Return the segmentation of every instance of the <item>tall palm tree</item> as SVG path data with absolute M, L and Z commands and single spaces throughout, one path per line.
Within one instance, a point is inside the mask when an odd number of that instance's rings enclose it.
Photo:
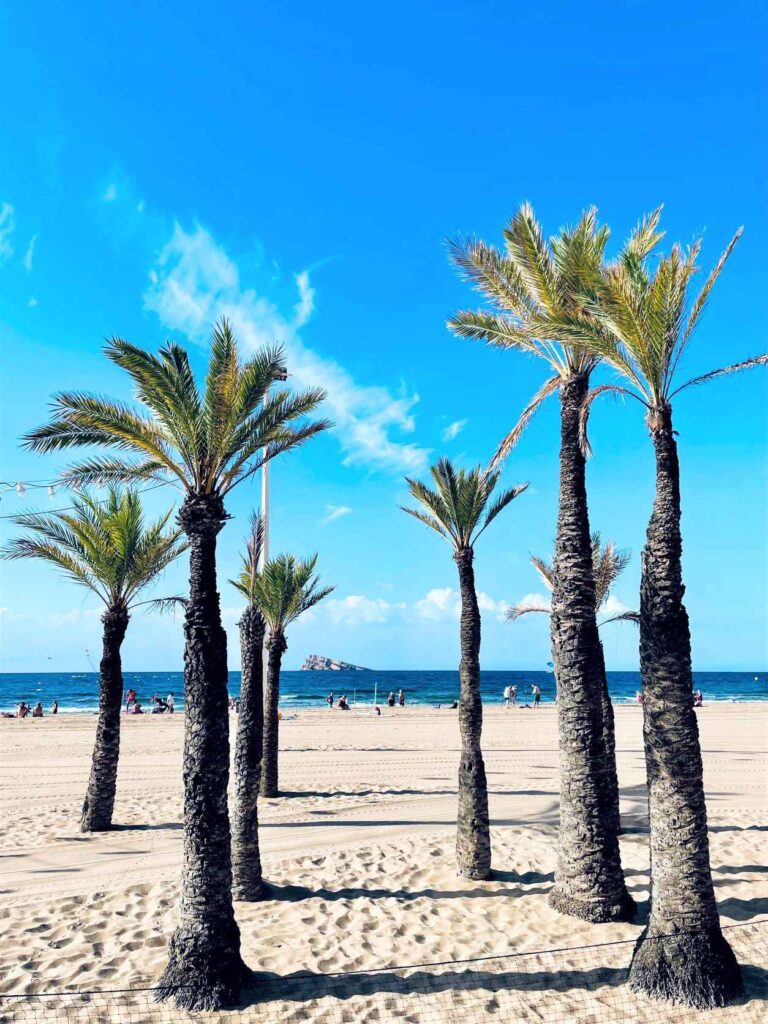
M 235 777 L 235 804 L 232 825 L 233 894 L 235 899 L 253 901 L 260 899 L 264 893 L 259 847 L 258 822 L 258 793 L 260 780 L 264 724 L 263 705 L 263 651 L 266 622 L 257 605 L 256 582 L 263 551 L 264 523 L 261 514 L 251 517 L 251 530 L 247 540 L 240 575 L 230 582 L 248 602 L 238 622 L 241 648 L 241 682 L 234 763 Z
M 607 601 L 614 582 L 627 566 L 630 556 L 628 552 L 617 550 L 613 541 L 607 541 L 603 546 L 600 533 L 595 531 L 591 536 L 593 575 L 595 583 L 596 610 L 598 614 Z M 615 752 L 615 735 L 613 706 L 606 686 L 601 693 L 601 700 L 603 720 L 603 742 L 608 755 L 608 770 L 606 778 L 606 786 L 609 792 L 608 807 L 615 814 L 614 827 L 618 833 L 621 829 L 619 810 L 619 791 Z M 531 561 L 545 585 L 551 591 L 555 588 L 555 574 L 553 564 L 533 555 Z M 524 605 L 520 604 L 507 611 L 507 620 L 512 622 L 528 613 L 544 613 L 551 616 L 551 605 Z M 611 622 L 622 621 L 639 622 L 639 614 L 633 611 L 624 611 L 610 616 L 597 623 L 599 627 Z M 604 672 L 604 654 L 602 640 L 599 640 L 599 653 Z
M 623 879 L 616 826 L 618 820 L 617 793 L 608 781 L 615 774 L 614 741 L 604 739 L 613 730 L 601 711 L 607 699 L 607 683 L 600 655 L 585 476 L 585 452 L 580 434 L 580 416 L 599 355 L 559 341 L 556 333 L 540 330 L 540 320 L 556 321 L 561 315 L 579 309 L 583 294 L 594 290 L 603 268 L 608 229 L 598 226 L 595 210 L 585 212 L 577 225 L 547 242 L 530 206 L 524 203 L 504 229 L 505 252 L 474 239 L 449 243 L 452 261 L 491 304 L 486 310 L 458 312 L 447 324 L 458 336 L 483 340 L 496 347 L 511 349 L 543 359 L 552 370 L 496 453 L 491 468 L 500 465 L 544 400 L 558 392 L 560 400 L 560 483 L 555 555 L 555 573 L 550 624 L 554 665 L 558 683 L 558 713 L 561 774 L 560 821 L 556 882 L 549 899 L 558 911 L 594 922 L 632 919 L 635 907 Z
M 174 600 L 139 602 L 137 598 L 187 546 L 180 541 L 180 531 L 166 530 L 173 509 L 148 526 L 145 522 L 141 500 L 137 492 L 111 487 L 105 501 L 99 501 L 85 493 L 76 494 L 71 510 L 48 514 L 30 512 L 14 517 L 14 523 L 32 535 L 14 538 L 3 550 L 3 557 L 10 559 L 39 559 L 55 567 L 68 579 L 86 588 L 104 604 L 102 647 L 99 681 L 99 712 L 89 780 L 81 816 L 81 830 L 86 833 L 111 829 L 116 790 L 120 740 L 120 719 L 123 691 L 121 648 L 127 630 L 131 610 L 141 604 L 159 606 Z
M 184 493 L 178 519 L 190 547 L 190 583 L 185 622 L 184 850 L 179 923 L 170 943 L 170 959 L 158 986 L 158 999 L 173 999 L 180 1008 L 215 1009 L 234 1000 L 251 976 L 240 957 L 240 934 L 233 914 L 230 837 L 227 797 L 229 758 L 226 636 L 222 627 L 216 570 L 216 538 L 228 518 L 223 500 L 236 485 L 252 477 L 266 461 L 301 444 L 329 425 L 324 421 L 298 421 L 317 407 L 325 393 L 315 389 L 292 395 L 284 390 L 268 390 L 283 374 L 281 349 L 264 349 L 242 362 L 229 322 L 222 320 L 214 328 L 207 376 L 201 393 L 185 350 L 170 341 L 155 355 L 116 337 L 106 344 L 105 355 L 131 377 L 140 411 L 124 403 L 80 392 L 56 395 L 51 422 L 26 435 L 25 446 L 41 453 L 77 446 L 98 446 L 115 454 L 92 456 L 64 471 L 63 481 L 81 485 L 94 481 L 171 480 Z
M 482 709 L 480 690 L 480 665 L 481 623 L 474 578 L 474 544 L 488 526 L 528 485 L 522 484 L 504 491 L 491 501 L 500 474 L 483 472 L 479 467 L 469 471 L 457 470 L 447 458 L 441 458 L 431 469 L 434 490 L 419 481 L 407 478 L 410 493 L 423 508 L 400 507 L 451 543 L 458 570 L 461 602 L 460 641 L 461 646 L 459 720 L 462 747 L 459 768 L 456 854 L 459 874 L 472 879 L 488 879 L 491 869 L 487 784 L 481 745 Z
M 685 250 L 676 244 L 651 271 L 634 239 L 656 229 L 660 210 L 642 221 L 618 262 L 605 270 L 597 296 L 585 301 L 585 314 L 566 318 L 558 329 L 615 368 L 625 378 L 626 386 L 608 384 L 595 389 L 590 398 L 612 389 L 641 402 L 656 456 L 656 492 L 641 562 L 640 611 L 640 659 L 644 696 L 644 735 L 649 797 L 652 892 L 650 919 L 636 947 L 630 973 L 631 986 L 638 991 L 699 1007 L 719 1006 L 736 997 L 741 989 L 740 970 L 721 931 L 711 876 L 701 754 L 696 717 L 692 705 L 692 674 L 689 620 L 683 601 L 678 451 L 673 424 L 673 399 L 686 389 L 721 376 L 768 363 L 766 354 L 678 382 L 678 369 L 715 284 L 742 231 L 737 232 L 695 298 L 690 284 L 697 270 L 700 242 Z
M 260 791 L 262 796 L 275 797 L 279 795 L 278 783 L 279 697 L 281 664 L 283 655 L 287 649 L 286 630 L 291 623 L 334 591 L 334 586 L 321 587 L 315 571 L 317 555 L 301 560 L 290 554 L 283 554 L 267 561 L 256 577 L 253 586 L 256 603 L 269 628 L 267 643 L 268 653 L 264 708 L 264 732 Z

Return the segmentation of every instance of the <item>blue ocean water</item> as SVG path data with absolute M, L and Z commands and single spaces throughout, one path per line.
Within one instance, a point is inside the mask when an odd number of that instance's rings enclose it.
M 344 672 L 284 671 L 281 676 L 281 706 L 286 707 L 322 707 L 329 692 L 347 695 L 352 704 L 372 705 L 375 696 L 379 703 L 385 702 L 389 691 L 405 690 L 407 703 L 429 706 L 450 703 L 458 698 L 459 684 L 457 671 L 384 671 Z M 11 711 L 22 700 L 31 703 L 42 702 L 46 712 L 53 699 L 58 700 L 60 712 L 91 712 L 97 710 L 98 673 L 0 673 L 0 711 Z M 768 672 L 696 672 L 694 676 L 694 688 L 702 690 L 705 701 L 741 701 L 768 700 Z M 543 702 L 553 701 L 555 696 L 554 676 L 550 673 L 538 671 L 483 671 L 481 675 L 481 690 L 484 703 L 501 704 L 504 687 L 509 684 L 517 684 L 519 701 L 525 701 L 534 682 L 541 686 Z M 151 695 L 157 692 L 163 697 L 173 691 L 177 709 L 183 710 L 183 674 L 179 672 L 125 672 L 125 688 L 134 687 L 146 709 Z M 614 703 L 632 703 L 640 686 L 639 672 L 608 672 L 609 688 Z M 240 672 L 229 672 L 230 695 L 239 695 Z

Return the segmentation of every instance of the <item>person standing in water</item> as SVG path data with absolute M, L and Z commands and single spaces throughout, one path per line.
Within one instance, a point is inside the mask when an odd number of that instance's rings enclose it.
M 508 710 L 510 705 L 511 695 L 511 686 L 508 684 L 504 689 L 503 693 L 503 697 L 505 705 L 505 709 Z
M 405 707 L 405 694 L 403 689 L 401 688 L 398 693 L 398 702 L 400 707 Z
M 326 699 L 326 702 L 329 709 L 333 709 L 334 699 L 334 693 L 331 691 Z
M 387 699 L 387 705 L 390 707 L 394 707 L 396 702 L 395 700 L 395 696 L 394 692 L 390 692 Z
M 538 708 L 540 704 L 541 696 L 541 690 L 538 684 L 534 683 L 531 690 L 534 700 L 534 708 Z
M 50 713 L 55 716 L 58 712 L 58 701 L 54 699 L 50 709 Z

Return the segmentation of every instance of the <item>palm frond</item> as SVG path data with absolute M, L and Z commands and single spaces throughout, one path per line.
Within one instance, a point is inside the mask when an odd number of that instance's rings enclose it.
M 4 556 L 10 558 L 38 558 L 55 566 L 68 578 L 88 588 L 108 604 L 119 604 L 129 609 L 137 595 L 151 583 L 187 546 L 180 538 L 180 531 L 166 530 L 170 512 L 148 527 L 144 523 L 141 501 L 137 493 L 110 488 L 105 501 L 97 501 L 86 492 L 75 494 L 72 510 L 53 513 L 26 513 L 14 518 L 15 524 L 32 535 L 15 538 L 5 549 Z
M 58 395 L 50 422 L 24 436 L 25 447 L 42 452 L 89 445 L 127 453 L 135 458 L 95 457 L 70 467 L 63 479 L 80 487 L 102 482 L 123 483 L 138 480 L 173 478 L 189 493 L 223 495 L 255 472 L 266 461 L 292 449 L 330 426 L 329 421 L 300 422 L 325 399 L 325 391 L 313 388 L 292 396 L 284 391 L 269 396 L 268 387 L 281 376 L 282 350 L 278 347 L 265 348 L 248 361 L 241 361 L 230 323 L 223 319 L 214 328 L 209 366 L 202 398 L 185 350 L 173 342 L 166 343 L 156 356 L 120 338 L 110 338 L 105 349 L 106 356 L 129 375 L 142 410 L 137 412 L 122 403 L 79 392 Z
M 555 577 L 554 565 L 537 556 L 533 555 L 529 559 L 545 585 L 550 591 L 554 589 Z
M 627 621 L 639 625 L 640 621 L 640 616 L 638 612 L 630 611 L 626 611 L 612 616 L 599 622 L 598 625 L 599 628 L 607 624 L 616 622 Z
M 768 365 L 768 354 L 764 354 L 744 361 L 721 368 L 693 378 L 689 380 L 680 386 L 671 393 L 670 398 L 691 386 L 698 385 L 720 376 L 730 375 L 736 373 L 759 366 Z
M 319 579 L 314 572 L 317 561 L 317 554 L 301 561 L 291 554 L 283 554 L 268 560 L 256 577 L 254 587 L 255 606 L 260 610 L 272 633 L 283 633 L 290 623 L 333 591 L 334 587 L 319 587 Z
M 551 607 L 544 607 L 537 605 L 526 605 L 520 604 L 508 610 L 505 616 L 506 621 L 512 622 L 516 621 L 521 617 L 527 614 L 534 613 L 539 613 L 551 615 Z
M 469 471 L 457 469 L 449 459 L 441 458 L 430 470 L 435 486 L 434 491 L 419 480 L 406 478 L 410 493 L 426 510 L 401 506 L 402 510 L 450 541 L 455 551 L 470 548 L 493 520 L 526 488 L 527 484 L 519 485 L 504 492 L 491 501 L 500 474 L 476 467 Z
M 495 470 L 500 469 L 511 450 L 515 447 L 528 424 L 545 400 L 558 389 L 562 381 L 560 374 L 548 379 L 539 389 L 523 411 L 511 432 L 503 439 L 489 464 L 489 470 Z

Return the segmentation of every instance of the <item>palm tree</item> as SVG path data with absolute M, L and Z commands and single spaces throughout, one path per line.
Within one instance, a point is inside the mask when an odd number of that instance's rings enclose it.
M 251 977 L 240 956 L 240 934 L 233 914 L 230 835 L 227 799 L 229 761 L 226 635 L 222 627 L 216 570 L 216 538 L 228 518 L 223 500 L 236 485 L 252 477 L 266 461 L 297 446 L 328 426 L 327 421 L 295 422 L 314 410 L 325 395 L 313 389 L 293 395 L 282 389 L 270 392 L 270 386 L 283 375 L 281 349 L 264 349 L 242 362 L 229 323 L 224 319 L 214 328 L 208 372 L 201 394 L 184 348 L 169 341 L 157 356 L 116 337 L 105 348 L 107 358 L 128 373 L 141 408 L 138 412 L 125 403 L 79 392 L 56 395 L 52 421 L 25 436 L 26 447 L 43 453 L 76 446 L 98 446 L 115 454 L 92 456 L 64 471 L 62 481 L 82 486 L 94 481 L 154 480 L 173 483 L 184 493 L 178 519 L 190 547 L 190 585 L 185 617 L 184 847 L 179 923 L 170 943 L 170 959 L 158 986 L 158 999 L 173 999 L 181 1009 L 216 1009 L 234 1000 Z
M 630 971 L 631 986 L 637 991 L 699 1007 L 723 1005 L 741 992 L 740 972 L 734 956 L 721 931 L 711 877 L 700 745 L 692 698 L 692 674 L 689 620 L 683 601 L 681 554 L 679 463 L 672 412 L 674 398 L 688 388 L 725 375 L 768 363 L 766 354 L 679 382 L 678 369 L 715 283 L 742 232 L 738 231 L 694 299 L 690 283 L 697 270 L 700 242 L 685 250 L 676 244 L 651 273 L 643 254 L 646 245 L 634 243 L 657 229 L 659 209 L 642 221 L 617 263 L 605 271 L 597 296 L 585 302 L 585 315 L 566 318 L 559 328 L 567 337 L 603 358 L 625 378 L 626 386 L 608 384 L 595 389 L 590 398 L 612 389 L 641 402 L 656 456 L 656 493 L 641 561 L 640 610 L 640 659 L 644 696 L 644 738 L 648 781 L 652 880 L 651 915 L 638 942 Z
M 607 601 L 614 582 L 627 566 L 630 556 L 628 552 L 617 550 L 612 540 L 602 544 L 600 533 L 595 531 L 591 536 L 593 574 L 595 584 L 596 611 L 598 615 Z M 608 771 L 605 783 L 609 791 L 608 807 L 615 815 L 613 826 L 618 833 L 621 829 L 619 810 L 619 792 L 615 752 L 615 735 L 613 706 L 606 686 L 601 693 L 604 746 L 608 754 Z M 545 585 L 551 591 L 555 588 L 555 574 L 553 564 L 532 555 L 531 561 Z M 551 605 L 516 605 L 507 612 L 507 620 L 512 622 L 528 613 L 544 613 L 551 616 Z M 610 616 L 597 623 L 599 627 L 615 621 L 639 622 L 639 614 L 633 611 L 624 611 Z M 599 652 L 604 671 L 604 656 L 602 640 L 599 640 Z
M 482 706 L 480 691 L 480 665 L 481 621 L 474 580 L 474 544 L 489 525 L 528 485 L 523 483 L 505 491 L 490 502 L 500 474 L 484 472 L 478 467 L 469 471 L 457 470 L 447 458 L 442 458 L 430 469 L 435 491 L 415 479 L 406 478 L 411 494 L 423 508 L 400 507 L 451 543 L 458 570 L 461 601 L 460 642 L 461 647 L 459 721 L 462 744 L 458 780 L 457 842 L 456 851 L 459 874 L 472 879 L 488 879 L 491 869 L 487 784 L 481 746 Z
M 599 357 L 582 348 L 560 342 L 556 332 L 540 330 L 540 321 L 554 322 L 566 313 L 579 309 L 583 294 L 592 292 L 600 278 L 609 231 L 598 226 L 595 210 L 585 212 L 576 226 L 547 242 L 529 204 L 523 204 L 504 229 L 505 252 L 474 239 L 449 243 L 452 261 L 491 304 L 488 310 L 458 312 L 447 324 L 458 335 L 542 358 L 553 374 L 544 382 L 498 449 L 490 468 L 500 465 L 543 402 L 555 392 L 560 396 L 560 485 L 555 554 L 555 572 L 550 625 L 557 685 L 561 778 L 557 879 L 549 900 L 561 912 L 595 922 L 632 919 L 635 905 L 626 889 L 621 866 L 617 832 L 618 812 L 616 788 L 609 781 L 615 774 L 614 740 L 604 738 L 613 730 L 601 711 L 608 699 L 605 673 L 600 654 L 585 477 L 585 452 L 580 433 L 580 416 Z
M 283 654 L 287 651 L 286 629 L 291 623 L 334 591 L 334 586 L 319 587 L 319 578 L 315 573 L 317 554 L 307 559 L 296 559 L 292 554 L 282 554 L 266 562 L 252 584 L 255 601 L 269 628 L 267 670 L 264 706 L 264 726 L 262 764 L 260 787 L 261 796 L 278 797 L 278 751 L 280 671 Z
M 121 650 L 132 608 L 142 604 L 160 606 L 182 598 L 138 603 L 137 598 L 187 546 L 179 541 L 180 531 L 165 530 L 173 510 L 149 525 L 145 524 L 141 499 L 136 491 L 110 488 L 106 500 L 100 502 L 84 492 L 76 495 L 71 509 L 50 514 L 29 512 L 15 517 L 14 523 L 32 534 L 14 539 L 3 549 L 3 557 L 10 559 L 39 559 L 55 567 L 68 579 L 86 588 L 104 604 L 102 650 L 99 680 L 99 713 L 89 781 L 82 810 L 81 827 L 82 832 L 108 831 L 111 827 L 115 799 L 120 741 L 120 719 L 123 690 Z
M 264 544 L 264 523 L 261 515 L 253 515 L 239 577 L 230 581 L 248 603 L 239 620 L 242 670 L 234 764 L 235 776 L 235 805 L 232 826 L 233 895 L 238 900 L 256 901 L 264 895 L 258 837 L 258 793 L 260 780 L 264 721 L 263 708 L 263 649 L 266 626 L 265 619 L 257 605 L 256 582 Z

